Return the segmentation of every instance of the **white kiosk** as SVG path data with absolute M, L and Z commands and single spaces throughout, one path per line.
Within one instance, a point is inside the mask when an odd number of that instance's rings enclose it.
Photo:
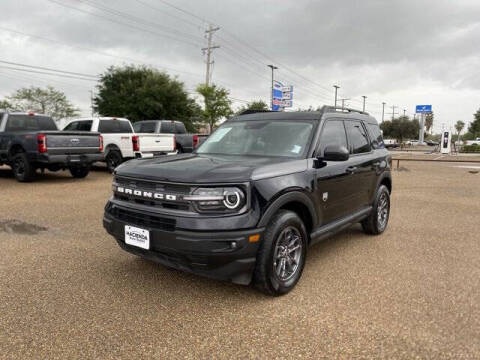
M 440 152 L 443 154 L 450 154 L 451 150 L 451 132 L 449 131 L 443 131 L 442 134 L 440 145 Z

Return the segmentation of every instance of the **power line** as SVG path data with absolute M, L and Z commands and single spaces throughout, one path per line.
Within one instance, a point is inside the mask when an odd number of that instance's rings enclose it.
M 50 68 L 38 66 L 23 64 L 19 63 L 0 60 L 0 63 L 4 63 L 5 64 L 19 66 L 37 69 L 41 70 L 45 70 L 55 72 L 71 75 L 74 75 L 89 78 L 93 78 L 98 79 L 98 75 L 93 75 L 74 72 L 61 70 Z
M 68 8 L 84 13 L 91 15 L 95 17 L 101 18 L 111 22 L 142 31 L 157 36 L 162 37 L 166 37 L 195 47 L 199 44 L 177 38 L 173 36 L 156 32 L 130 24 L 120 21 L 104 16 L 97 14 L 81 9 L 58 2 L 55 0 L 46 0 L 48 1 L 64 7 Z
M 77 77 L 77 76 L 66 75 L 59 73 L 45 72 L 27 69 L 21 68 L 17 68 L 6 66 L 0 66 L 1 69 L 5 69 L 17 71 L 18 71 L 41 74 L 66 78 L 70 78 L 79 80 L 90 81 L 97 81 L 96 79 L 88 78 Z
M 74 48 L 112 58 L 116 59 L 120 59 L 134 63 L 145 64 L 146 62 L 138 59 L 116 55 L 110 53 L 104 52 L 81 46 L 73 45 L 65 42 L 27 33 L 3 27 L 0 26 L 0 29 L 6 31 L 41 40 L 59 44 L 72 48 Z M 151 64 L 153 66 L 175 72 L 182 73 L 188 75 L 199 77 L 203 77 L 203 75 L 198 74 L 185 71 L 169 67 L 161 66 Z

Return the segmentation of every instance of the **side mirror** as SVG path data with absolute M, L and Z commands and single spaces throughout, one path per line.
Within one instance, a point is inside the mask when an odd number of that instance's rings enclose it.
M 328 161 L 347 161 L 349 158 L 349 151 L 346 147 L 337 145 L 330 145 L 325 148 L 324 153 L 323 160 Z

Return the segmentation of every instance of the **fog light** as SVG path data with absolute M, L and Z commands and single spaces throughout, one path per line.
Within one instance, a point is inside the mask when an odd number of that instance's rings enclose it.
M 234 241 L 230 243 L 230 247 L 233 249 L 235 249 L 237 247 L 237 243 Z

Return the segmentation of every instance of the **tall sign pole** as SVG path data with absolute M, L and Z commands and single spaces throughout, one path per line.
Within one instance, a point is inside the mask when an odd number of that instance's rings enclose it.
M 340 87 L 341 86 L 335 85 L 332 86 L 335 88 L 335 101 L 334 105 L 335 103 L 335 109 L 337 106 L 337 92 Z
M 271 64 L 270 65 L 266 65 L 271 68 L 271 89 L 270 93 L 271 99 L 271 110 L 273 110 L 273 99 L 274 81 L 274 70 L 278 69 L 279 68 L 275 66 Z

